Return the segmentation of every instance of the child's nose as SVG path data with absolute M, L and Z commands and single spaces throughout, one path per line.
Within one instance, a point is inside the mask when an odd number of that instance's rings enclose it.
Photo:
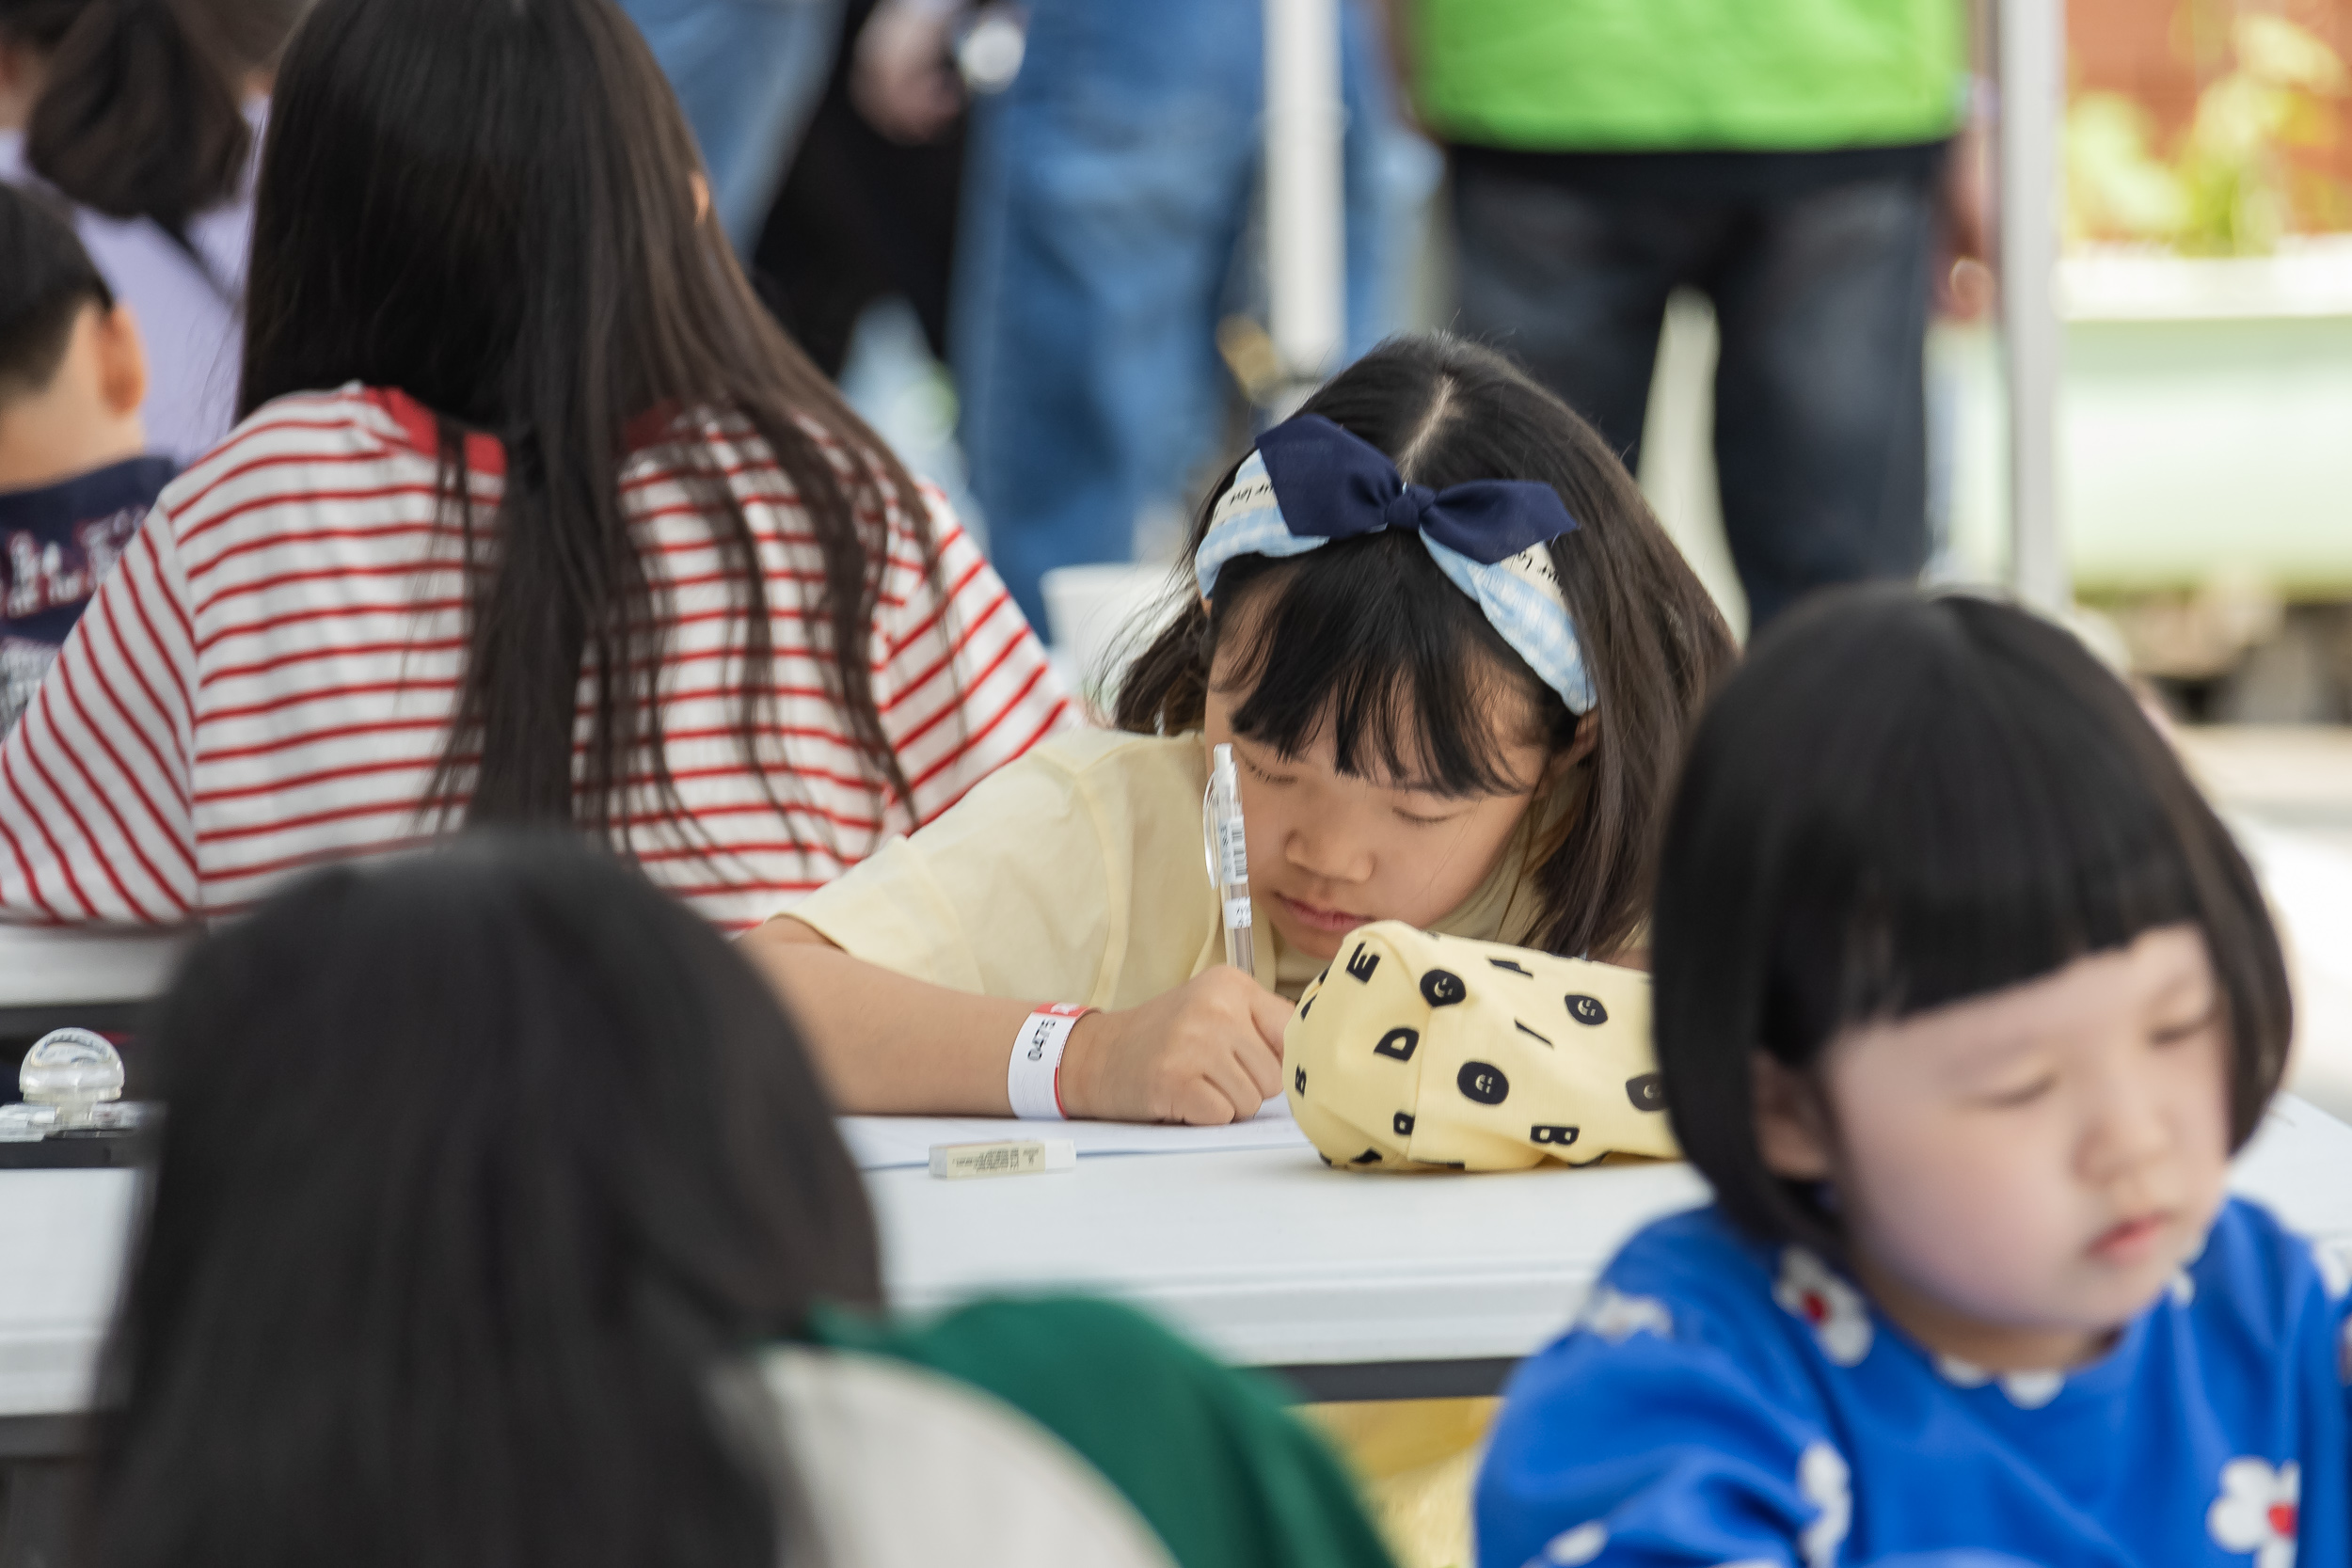
M 2172 1132 L 2160 1097 L 2128 1082 L 2111 1083 L 2101 1099 L 2084 1150 L 2085 1173 L 2096 1183 L 2125 1179 L 2171 1151 Z
M 1303 825 L 1292 828 L 1285 840 L 1285 859 L 1295 867 L 1317 879 L 1337 882 L 1359 882 L 1371 874 L 1372 857 L 1352 835 L 1327 826 Z

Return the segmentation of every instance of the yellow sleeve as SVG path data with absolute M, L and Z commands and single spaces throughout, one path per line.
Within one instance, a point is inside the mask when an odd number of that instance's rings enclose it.
M 1184 824 L 1182 778 L 1163 782 L 1168 741 L 1096 731 L 1056 737 L 983 780 L 953 808 L 911 837 L 897 841 L 788 911 L 852 955 L 911 977 L 992 996 L 1123 1008 L 1186 979 L 1215 906 L 1200 862 L 1197 800 Z M 1166 896 L 1183 867 L 1162 864 L 1183 842 L 1191 844 L 1193 898 Z
M 1636 971 L 1499 944 L 1421 932 L 1397 922 L 1381 922 L 1352 932 L 1332 964 L 1305 994 L 1285 1036 L 1285 1089 L 1301 1128 L 1330 1163 L 1360 1169 L 1516 1169 L 1551 1159 L 1581 1165 L 1613 1153 L 1677 1158 L 1651 1045 L 1649 976 Z

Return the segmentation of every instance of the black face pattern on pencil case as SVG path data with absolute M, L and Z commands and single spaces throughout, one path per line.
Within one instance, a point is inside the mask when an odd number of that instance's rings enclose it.
M 1358 928 L 1304 995 L 1284 1037 L 1291 1106 L 1303 1130 L 1335 1169 L 1375 1172 L 1522 1169 L 1547 1161 L 1582 1165 L 1613 1154 L 1677 1157 L 1650 1042 L 1650 979 L 1641 972 L 1513 947 L 1422 932 L 1392 921 Z

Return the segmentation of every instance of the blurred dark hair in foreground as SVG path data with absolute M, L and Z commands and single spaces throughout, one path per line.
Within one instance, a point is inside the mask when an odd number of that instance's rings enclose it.
M 878 1302 L 877 1245 L 869 1209 L 816 1078 L 771 992 L 712 928 L 623 865 L 562 836 L 472 836 L 429 857 L 318 873 L 197 948 L 161 1006 L 152 1040 L 159 1088 L 169 1108 L 151 1217 L 104 1367 L 106 1402 L 87 1561 L 100 1564 L 486 1568 L 774 1564 L 780 1507 L 757 1463 L 730 1443 L 709 1397 L 712 1377 L 732 1356 L 797 1329 L 811 1301 Z

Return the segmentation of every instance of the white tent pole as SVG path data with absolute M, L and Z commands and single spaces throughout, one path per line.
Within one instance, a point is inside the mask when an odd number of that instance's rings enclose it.
M 1287 384 L 1286 403 L 1294 404 L 1338 366 L 1344 341 L 1344 213 L 1339 0 L 1264 0 L 1266 253 L 1269 292 L 1268 329 Z
M 1999 0 L 1997 24 L 1998 95 L 1998 282 L 2009 397 L 2011 587 L 2022 602 L 2046 613 L 2070 609 L 2072 596 L 2058 514 L 2058 433 L 2063 337 L 2056 293 L 2062 189 L 2059 134 L 2064 85 L 2064 0 Z

